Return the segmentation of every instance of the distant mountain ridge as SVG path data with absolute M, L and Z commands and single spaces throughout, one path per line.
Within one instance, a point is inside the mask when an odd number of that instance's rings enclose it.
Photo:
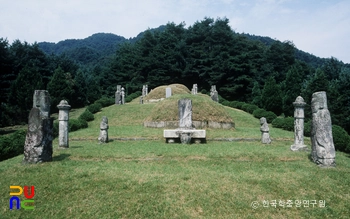
M 143 37 L 143 36 L 147 30 L 138 34 L 136 37 L 127 39 L 125 37 L 110 33 L 97 33 L 83 39 L 69 39 L 61 41 L 57 43 L 43 42 L 38 43 L 40 49 L 47 54 L 61 55 L 65 55 L 79 64 L 86 65 L 97 65 L 115 54 L 120 45 L 126 42 L 134 43 Z M 321 66 L 326 60 L 325 58 L 321 58 L 298 49 L 296 49 L 295 56 L 296 59 L 303 61 L 316 68 Z M 259 36 L 243 33 L 235 33 L 246 37 L 250 40 L 257 40 L 268 46 L 277 41 L 277 40 L 264 36 Z M 157 28 L 148 29 L 153 32 L 158 31 L 163 31 L 166 25 L 162 25 Z

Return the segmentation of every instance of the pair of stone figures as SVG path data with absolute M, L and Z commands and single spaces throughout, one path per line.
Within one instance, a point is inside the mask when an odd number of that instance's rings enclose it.
M 333 140 L 331 119 L 327 104 L 326 92 L 322 91 L 321 92 L 317 92 L 312 95 L 311 107 L 312 111 L 312 120 L 311 139 L 312 147 L 311 156 L 313 161 L 318 165 L 324 167 L 335 167 L 335 149 Z M 303 99 L 300 95 L 293 104 L 295 108 L 294 115 L 294 133 L 295 141 L 291 148 L 292 151 L 306 151 L 308 150 L 306 145 L 304 145 L 304 107 L 306 104 Z M 262 136 L 262 143 L 266 144 L 270 144 L 271 140 L 269 134 L 269 128 L 265 118 L 263 116 L 260 120 Z

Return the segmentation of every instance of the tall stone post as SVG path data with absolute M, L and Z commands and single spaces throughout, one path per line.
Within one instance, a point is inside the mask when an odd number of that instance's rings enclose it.
M 313 93 L 312 98 L 311 104 L 312 112 L 312 120 L 311 135 L 312 149 L 311 156 L 314 162 L 318 165 L 322 167 L 336 167 L 335 158 L 335 149 L 333 140 L 331 119 L 327 104 L 326 92 L 321 91 L 319 92 Z
M 121 104 L 125 104 L 125 91 L 123 90 L 125 90 L 122 86 L 121 91 Z
M 306 104 L 301 96 L 298 96 L 293 104 L 294 108 L 295 108 L 294 113 L 294 144 L 290 146 L 292 147 L 290 149 L 293 151 L 300 151 L 307 150 L 307 146 L 305 145 L 304 144 L 304 108 Z
M 117 85 L 117 91 L 115 93 L 115 103 L 116 105 L 120 105 L 121 103 L 121 85 Z
M 58 118 L 59 122 L 59 139 L 58 137 L 59 143 L 59 147 L 64 148 L 68 148 L 69 146 L 69 140 L 68 131 L 69 127 L 68 123 L 69 119 L 69 111 L 71 108 L 71 107 L 66 100 L 61 100 L 61 101 L 57 107 L 59 110 L 59 114 Z
M 33 107 L 30 112 L 28 122 L 28 129 L 25 142 L 24 149 L 24 154 L 23 163 L 38 163 L 52 161 L 52 138 L 52 127 L 53 125 L 52 120 L 50 117 L 50 97 L 48 91 L 44 90 L 35 90 L 33 97 Z

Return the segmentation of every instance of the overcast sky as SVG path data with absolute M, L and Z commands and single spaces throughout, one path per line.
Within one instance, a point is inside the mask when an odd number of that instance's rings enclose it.
M 234 31 L 269 37 L 282 41 L 289 40 L 293 42 L 297 48 L 323 58 L 334 57 L 346 63 L 350 63 L 350 0 L 344 0 L 0 0 L 0 38 L 6 38 L 11 43 L 16 39 L 30 43 L 39 42 L 57 42 L 67 39 L 82 39 L 99 32 L 112 33 L 128 38 L 137 36 L 137 34 L 149 28 L 154 28 L 169 22 L 179 23 L 185 22 L 187 27 L 192 25 L 197 21 L 201 21 L 204 17 L 219 18 L 227 17 L 230 21 L 230 25 Z

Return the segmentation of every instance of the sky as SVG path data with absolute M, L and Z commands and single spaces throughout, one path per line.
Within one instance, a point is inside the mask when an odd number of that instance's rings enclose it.
M 346 63 L 350 63 L 350 0 L 344 0 L 0 0 L 0 38 L 6 38 L 10 44 L 16 39 L 30 43 L 39 42 L 57 42 L 67 39 L 83 39 L 95 33 L 111 33 L 128 38 L 135 37 L 142 31 L 172 22 L 179 24 L 183 21 L 188 28 L 197 21 L 201 21 L 206 17 L 215 18 L 229 18 L 231 29 L 238 33 L 247 33 L 260 36 L 267 36 L 282 41 L 290 40 L 299 49 L 323 58 L 334 57 Z

